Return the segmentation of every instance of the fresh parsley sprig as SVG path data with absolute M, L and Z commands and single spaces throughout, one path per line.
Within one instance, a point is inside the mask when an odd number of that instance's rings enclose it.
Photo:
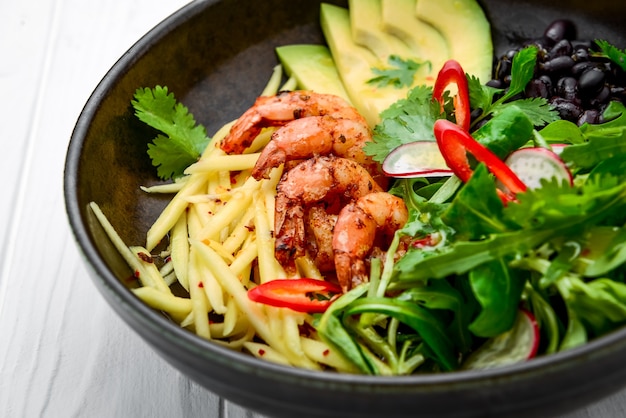
M 163 180 L 182 176 L 186 168 L 197 160 L 209 142 L 204 126 L 197 124 L 194 117 L 185 106 L 177 101 L 173 93 L 169 93 L 167 87 L 157 86 L 153 88 L 138 88 L 131 103 L 138 119 L 150 126 L 162 132 L 148 146 L 148 154 L 157 170 L 157 175 Z

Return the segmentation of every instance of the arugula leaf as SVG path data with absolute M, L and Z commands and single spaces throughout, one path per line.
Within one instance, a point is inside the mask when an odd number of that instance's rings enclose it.
M 153 89 L 147 88 L 140 88 L 136 90 L 134 98 L 131 102 L 138 119 L 163 133 L 158 135 L 148 147 L 148 154 L 152 160 L 152 164 L 157 167 L 157 173 L 160 178 L 165 179 L 182 176 L 184 171 L 188 166 L 196 161 L 206 147 L 209 141 L 204 127 L 196 123 L 193 115 L 189 113 L 187 108 L 176 100 L 173 93 L 168 93 L 168 87 L 157 86 Z
M 612 61 L 620 67 L 624 71 L 626 71 L 626 49 L 622 50 L 616 47 L 605 40 L 596 40 L 595 42 L 601 50 L 601 53 Z
M 414 250 L 409 251 L 394 265 L 394 276 L 397 280 L 410 282 L 444 278 L 454 274 L 463 274 L 482 264 L 508 255 L 515 256 L 524 254 L 550 239 L 560 231 L 548 229 L 544 230 L 523 230 L 490 235 L 488 238 L 478 241 L 458 241 L 433 252 Z
M 410 87 L 413 83 L 415 75 L 422 66 L 427 65 L 429 69 L 433 66 L 430 61 L 419 63 L 411 59 L 404 60 L 397 55 L 392 55 L 388 57 L 388 62 L 391 68 L 371 68 L 372 72 L 378 76 L 367 81 L 368 84 L 375 84 L 379 87 L 393 86 L 395 88 Z

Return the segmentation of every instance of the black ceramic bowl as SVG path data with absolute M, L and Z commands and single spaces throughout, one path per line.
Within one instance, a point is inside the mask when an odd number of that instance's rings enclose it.
M 167 85 L 210 132 L 242 113 L 262 89 L 276 61 L 274 46 L 303 42 L 323 42 L 318 23 L 319 2 L 307 0 L 209 0 L 193 2 L 162 22 L 139 41 L 114 65 L 93 93 L 80 116 L 68 148 L 65 175 L 65 197 L 70 224 L 96 286 L 117 313 L 168 362 L 216 394 L 264 414 L 288 417 L 423 417 L 548 416 L 574 409 L 618 390 L 626 383 L 626 328 L 576 349 L 513 366 L 490 370 L 404 377 L 375 377 L 306 371 L 261 361 L 202 340 L 141 303 L 125 286 L 131 273 L 87 209 L 88 201 L 98 202 L 127 243 L 144 243 L 146 229 L 167 202 L 141 193 L 139 186 L 158 182 L 145 150 L 154 133 L 137 121 L 129 105 L 136 87 Z M 556 2 L 552 0 L 499 1 L 485 0 L 483 5 L 491 21 L 497 53 L 502 53 L 513 35 L 536 36 L 555 18 L 571 18 L 578 24 L 580 38 L 605 38 L 620 46 L 626 44 L 626 31 L 623 27 L 626 4 L 610 0 Z

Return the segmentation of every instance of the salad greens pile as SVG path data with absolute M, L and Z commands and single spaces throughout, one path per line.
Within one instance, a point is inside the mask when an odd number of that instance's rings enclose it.
M 532 313 L 540 329 L 539 354 L 548 354 L 578 346 L 626 323 L 626 288 L 625 279 L 626 244 L 626 109 L 621 102 L 612 102 L 604 113 L 605 124 L 579 126 L 561 119 L 543 98 L 515 100 L 533 74 L 537 50 L 531 46 L 518 52 L 513 62 L 511 87 L 507 92 L 479 84 L 477 79 L 467 76 L 473 113 L 472 136 L 501 158 L 522 146 L 564 147 L 560 155 L 573 174 L 574 184 L 544 179 L 541 187 L 519 194 L 516 201 L 505 204 L 498 196 L 493 176 L 482 163 L 475 164 L 473 176 L 463 186 L 454 177 L 442 180 L 425 178 L 397 179 L 390 192 L 404 198 L 410 212 L 408 224 L 396 234 L 386 259 L 374 262 L 370 283 L 355 288 L 334 302 L 318 321 L 316 331 L 366 374 L 400 374 L 431 371 L 449 371 L 463 367 L 464 360 L 480 346 L 512 329 L 520 308 Z M 418 87 L 384 112 L 366 151 L 380 162 L 398 145 L 415 141 L 434 140 L 432 126 L 438 118 L 451 118 L 452 100 L 447 96 L 443 113 L 428 87 Z M 394 262 L 393 253 L 402 249 L 403 256 Z

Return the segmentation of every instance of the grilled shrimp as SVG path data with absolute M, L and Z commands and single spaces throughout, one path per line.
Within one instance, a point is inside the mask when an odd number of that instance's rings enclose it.
M 320 116 L 327 115 L 335 118 L 358 119 L 363 117 L 341 97 L 328 94 L 321 94 L 308 91 L 285 91 L 273 96 L 262 96 L 257 98 L 254 105 L 241 115 L 221 143 L 221 149 L 230 154 L 235 153 L 240 154 L 250 146 L 263 127 L 276 126 L 281 126 L 295 120 L 312 116 Z
M 310 158 L 314 155 L 324 155 L 333 154 L 340 157 L 351 159 L 364 166 L 372 175 L 377 175 L 380 169 L 377 163 L 363 151 L 364 144 L 372 138 L 370 129 L 362 117 L 354 118 L 339 118 L 326 115 L 322 116 L 313 116 L 292 121 L 274 132 L 270 141 L 264 148 L 252 173 L 256 179 L 267 178 L 271 169 L 291 160 L 304 159 Z
M 293 273 L 295 269 L 294 259 L 304 255 L 306 242 L 305 231 L 305 213 L 309 207 L 322 203 L 327 206 L 335 205 L 337 200 L 342 201 L 341 206 L 364 195 L 382 190 L 367 171 L 362 166 L 351 160 L 333 156 L 319 156 L 304 161 L 283 175 L 277 187 L 277 192 L 275 210 L 275 255 L 280 264 L 289 272 Z
M 307 159 L 317 155 L 326 155 L 333 154 L 340 157 L 351 159 L 362 165 L 384 186 L 386 181 L 379 164 L 363 152 L 363 145 L 372 139 L 372 133 L 364 117 L 358 111 L 342 98 L 328 94 L 321 94 L 308 91 L 297 91 L 293 92 L 282 92 L 275 96 L 263 96 L 258 98 L 254 105 L 239 118 L 221 144 L 221 148 L 228 153 L 241 153 L 249 146 L 264 126 L 280 126 L 272 135 L 271 140 L 264 148 L 252 172 L 252 176 L 257 179 L 267 178 L 271 169 L 289 161 Z
M 368 278 L 365 258 L 373 248 L 377 239 L 387 241 L 392 237 L 396 230 L 402 227 L 408 219 L 408 213 L 404 200 L 385 192 L 378 192 L 365 195 L 343 207 L 339 214 L 334 228 L 332 245 L 334 252 L 335 267 L 338 281 L 344 292 L 361 283 L 365 282 Z

